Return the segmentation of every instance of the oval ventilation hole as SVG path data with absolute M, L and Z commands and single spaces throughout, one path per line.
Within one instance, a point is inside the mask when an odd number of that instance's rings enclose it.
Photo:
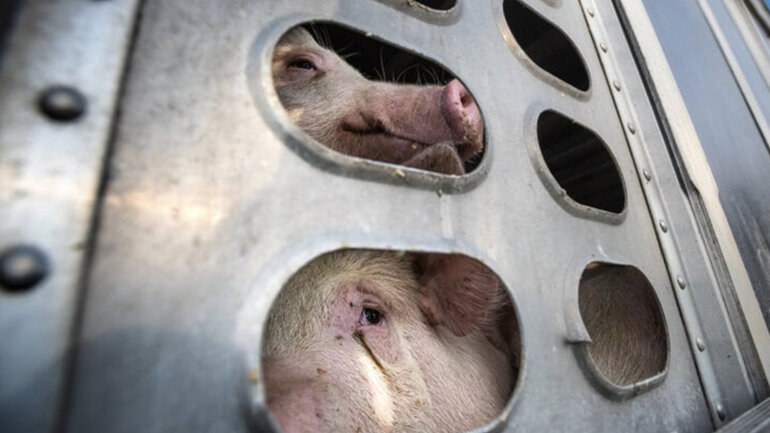
M 446 11 L 451 9 L 457 4 L 457 0 L 416 0 L 416 2 L 421 4 L 429 8 L 436 10 Z
M 579 307 L 582 320 L 593 342 L 588 345 L 588 353 L 598 372 L 609 382 L 621 388 L 653 377 L 664 371 L 667 365 L 668 349 L 667 333 L 657 297 L 652 286 L 642 272 L 633 267 L 591 262 L 582 273 L 579 289 Z
M 272 65 L 273 78 L 279 98 L 292 120 L 320 144 L 346 155 L 450 175 L 461 175 L 474 170 L 481 160 L 484 150 L 484 122 L 473 96 L 455 76 L 434 62 L 351 29 L 334 24 L 318 22 L 292 28 L 283 36 L 276 47 Z
M 561 114 L 549 110 L 542 113 L 538 118 L 537 127 L 538 141 L 542 156 L 552 176 L 569 197 L 576 202 L 594 208 L 618 214 L 622 212 L 625 206 L 625 194 L 622 178 L 614 159 L 601 139 L 588 129 Z
M 577 49 L 564 32 L 519 1 L 515 0 L 504 0 L 503 5 L 504 17 L 509 28 L 517 43 L 528 57 L 538 66 L 547 72 L 581 91 L 587 91 L 591 85 L 587 69 Z
M 520 347 L 517 322 L 512 301 L 495 273 L 479 262 L 466 256 L 454 254 L 412 253 L 377 250 L 340 250 L 323 255 L 311 261 L 290 278 L 273 302 L 263 330 L 261 373 L 267 405 L 282 428 L 292 431 L 422 431 L 425 425 L 433 425 L 436 431 L 466 431 L 486 425 L 499 417 L 512 395 L 518 375 Z M 446 399 L 446 389 L 463 390 Z M 430 384 L 441 384 L 441 389 L 430 388 Z M 441 414 L 453 413 L 451 420 Z

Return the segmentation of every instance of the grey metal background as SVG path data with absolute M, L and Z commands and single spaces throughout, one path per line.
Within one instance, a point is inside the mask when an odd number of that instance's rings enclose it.
M 721 423 L 718 406 L 727 420 L 750 408 L 756 399 L 709 264 L 641 80 L 610 4 L 593 5 L 600 23 L 592 35 L 580 2 L 524 1 L 565 32 L 580 50 L 591 77 L 592 88 L 584 94 L 558 84 L 516 54 L 505 25 L 500 1 L 461 2 L 457 9 L 439 14 L 396 1 L 263 1 L 145 0 L 126 78 L 87 281 L 73 374 L 62 429 L 69 432 L 239 432 L 253 428 L 262 403 L 261 388 L 248 382 L 249 370 L 257 376 L 261 323 L 274 296 L 291 273 L 322 252 L 345 247 L 409 249 L 466 253 L 493 268 L 512 292 L 522 326 L 523 367 L 516 393 L 495 431 L 709 431 Z M 489 149 L 480 168 L 470 178 L 457 180 L 345 158 L 327 152 L 290 124 L 272 89 L 269 67 L 272 47 L 285 29 L 311 19 L 327 19 L 346 24 L 436 60 L 458 76 L 475 96 L 484 116 Z M 670 351 L 665 379 L 657 387 L 622 402 L 603 395 L 576 359 L 583 330 L 576 316 L 578 283 L 585 264 L 597 260 L 629 264 L 643 271 L 656 290 L 668 328 Z M 536 116 L 545 109 L 554 109 L 597 133 L 608 146 L 622 171 L 628 205 L 619 222 L 589 211 L 569 212 L 548 190 L 537 170 Z M 608 82 L 595 45 L 596 31 L 604 32 L 618 68 L 606 72 L 635 103 L 631 114 L 637 133 L 627 141 L 627 115 Z M 706 351 L 692 351 L 696 337 L 705 340 Z M 687 291 L 672 287 L 678 276 L 686 278 Z M 649 169 L 652 181 L 641 180 L 640 167 Z M 665 219 L 668 230 L 662 233 L 658 220 Z
M 235 346 L 237 317 L 248 307 L 255 329 L 281 284 L 293 271 L 319 253 L 344 246 L 466 252 L 487 262 L 511 289 L 520 312 L 525 353 L 523 373 L 510 426 L 526 430 L 548 426 L 549 430 L 622 430 L 630 425 L 642 430 L 704 431 L 710 428 L 709 417 L 656 237 L 619 121 L 606 84 L 578 4 L 566 1 L 557 9 L 535 1 L 530 4 L 563 29 L 581 50 L 592 78 L 593 90 L 581 100 L 565 94 L 532 72 L 507 48 L 497 23 L 502 17 L 499 2 L 462 4 L 456 23 L 439 27 L 377 2 L 358 1 L 285 3 L 148 1 L 145 6 L 123 102 L 111 170 L 115 172 L 107 188 L 87 297 L 68 426 L 70 431 L 236 431 L 243 428 L 239 414 L 245 396 L 241 349 L 258 351 L 258 332 L 244 348 Z M 476 98 L 487 120 L 490 167 L 485 179 L 463 194 L 439 196 L 435 191 L 332 174 L 298 156 L 284 141 L 304 139 L 289 125 L 272 91 L 269 76 L 270 48 L 284 29 L 312 18 L 335 19 L 436 59 L 463 80 Z M 571 347 L 565 343 L 567 309 L 572 308 L 584 264 L 599 259 L 633 264 L 643 271 L 658 290 L 669 329 L 672 348 L 667 379 L 658 387 L 622 404 L 600 396 L 579 368 Z M 622 170 L 628 192 L 628 210 L 620 226 L 573 216 L 554 201 L 535 172 L 530 153 L 535 144 L 535 116 L 546 107 L 560 111 L 597 132 L 612 150 Z
M 719 187 L 721 200 L 759 300 L 766 323 L 770 326 L 770 245 L 768 235 L 770 231 L 770 178 L 770 154 L 768 146 L 767 114 L 770 114 L 770 90 L 730 15 L 724 1 L 696 0 L 664 2 L 646 0 L 646 4 L 656 31 L 659 35 Z M 708 8 L 718 29 L 711 27 L 702 8 Z M 733 71 L 725 57 L 734 59 L 738 69 Z M 715 33 L 719 31 L 727 46 L 721 47 Z M 737 74 L 742 74 L 746 87 L 741 89 Z
M 0 432 L 49 432 L 61 423 L 59 416 L 68 372 L 72 327 L 77 312 L 81 273 L 85 265 L 102 166 L 106 150 L 137 4 L 135 0 L 119 0 L 107 2 L 66 1 L 28 1 L 21 5 L 2 57 L 0 76 L 0 251 L 17 244 L 31 244 L 43 251 L 51 264 L 50 276 L 32 290 L 22 293 L 0 292 Z M 87 100 L 86 113 L 74 122 L 53 122 L 37 109 L 37 99 L 43 90 L 54 85 L 69 86 L 79 90 Z

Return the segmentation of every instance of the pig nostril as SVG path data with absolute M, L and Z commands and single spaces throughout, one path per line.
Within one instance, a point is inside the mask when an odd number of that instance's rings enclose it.
M 460 101 L 461 101 L 463 107 L 469 107 L 475 104 L 472 98 L 469 94 L 463 94 L 461 97 Z

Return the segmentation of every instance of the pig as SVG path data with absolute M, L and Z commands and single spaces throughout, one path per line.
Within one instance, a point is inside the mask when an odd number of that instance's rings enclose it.
M 580 285 L 579 307 L 583 321 L 592 341 L 588 348 L 589 354 L 606 379 L 617 385 L 629 385 L 642 379 L 651 377 L 664 370 L 668 353 L 666 332 L 658 304 L 651 287 L 642 273 L 632 267 L 591 263 L 583 274 Z
M 434 85 L 427 86 L 407 85 L 368 80 L 333 51 L 322 46 L 303 27 L 296 27 L 284 35 L 276 45 L 272 61 L 272 75 L 277 95 L 292 121 L 318 142 L 336 151 L 347 155 L 451 175 L 465 174 L 464 161 L 470 161 L 483 150 L 484 126 L 480 112 L 473 97 L 458 79 L 453 79 L 444 86 Z
M 318 432 L 462 432 L 488 424 L 502 411 L 514 388 L 520 361 L 520 335 L 512 304 L 495 273 L 477 261 L 457 254 L 423 254 L 362 250 L 340 250 L 319 257 L 298 271 L 285 285 L 270 310 L 263 333 L 262 362 L 267 405 L 285 433 Z M 580 280 L 579 306 L 582 319 L 592 339 L 587 352 L 605 379 L 617 385 L 629 385 L 663 371 L 667 358 L 667 336 L 657 300 L 644 275 L 633 267 L 591 263 Z
M 495 274 L 477 261 L 461 255 L 417 254 L 362 250 L 344 250 L 326 254 L 306 265 L 287 282 L 272 306 L 264 329 L 262 360 L 267 404 L 284 433 L 322 432 L 462 432 L 487 424 L 498 416 L 512 393 L 516 372 L 517 349 L 511 342 L 516 341 L 513 309 Z

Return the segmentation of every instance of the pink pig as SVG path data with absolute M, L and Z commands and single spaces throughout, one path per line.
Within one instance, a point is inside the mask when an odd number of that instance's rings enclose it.
M 487 424 L 500 414 L 513 389 L 517 352 L 513 311 L 495 275 L 481 264 L 464 256 L 429 254 L 418 255 L 368 251 L 349 250 L 330 253 L 314 260 L 291 278 L 273 305 L 265 330 L 263 349 L 263 367 L 268 405 L 284 432 L 461 432 Z
M 301 28 L 294 28 L 281 39 L 275 49 L 272 66 L 273 78 L 279 98 L 293 121 L 312 137 L 324 145 L 343 154 L 437 172 L 458 175 L 464 173 L 463 163 L 481 152 L 483 148 L 484 127 L 479 109 L 469 91 L 456 79 L 443 86 L 402 85 L 368 80 L 335 53 L 319 45 L 307 31 Z

